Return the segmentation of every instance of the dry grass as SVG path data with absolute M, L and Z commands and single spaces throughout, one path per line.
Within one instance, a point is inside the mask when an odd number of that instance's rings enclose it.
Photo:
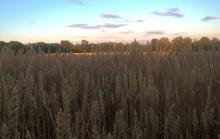
M 186 52 L 165 54 L 155 53 L 143 53 L 137 50 L 134 50 L 127 54 L 121 53 L 89 55 L 52 55 L 38 54 L 31 52 L 24 55 L 15 55 L 9 51 L 1 52 L 0 58 L 0 139 L 7 139 L 29 138 L 36 139 L 71 139 L 75 138 L 88 139 L 174 139 L 184 138 L 188 139 L 192 138 L 203 139 L 217 139 L 220 133 L 220 52 L 216 51 L 210 52 L 196 51 L 198 52 Z

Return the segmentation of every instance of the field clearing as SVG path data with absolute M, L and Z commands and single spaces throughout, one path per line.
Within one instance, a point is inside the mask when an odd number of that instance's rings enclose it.
M 90 56 L 103 55 L 107 55 L 105 56 L 112 55 L 117 55 L 121 54 L 124 55 L 128 55 L 131 53 L 129 52 L 89 52 L 91 53 L 86 52 L 84 53 L 58 53 L 48 54 L 51 55 L 64 55 L 71 56 L 69 55 L 84 56 Z M 142 52 L 142 54 L 147 55 L 147 54 L 151 54 L 165 56 L 170 54 L 170 52 Z

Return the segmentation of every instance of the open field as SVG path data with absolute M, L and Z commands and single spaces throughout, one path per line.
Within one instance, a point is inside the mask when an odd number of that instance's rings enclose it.
M 220 134 L 220 51 L 207 51 L 168 53 L 166 55 L 158 53 L 144 53 L 138 50 L 133 50 L 127 54 L 123 53 L 88 55 L 57 54 L 51 55 L 29 52 L 23 55 L 20 54 L 16 55 L 10 51 L 4 51 L 0 55 L 0 139 L 7 139 L 71 139 L 77 138 L 85 139 L 178 139 L 188 139 L 192 138 L 205 139 L 218 139 Z
M 0 0 L 0 115 L 0 139 L 220 139 L 220 12 L 219 8 L 220 0 Z

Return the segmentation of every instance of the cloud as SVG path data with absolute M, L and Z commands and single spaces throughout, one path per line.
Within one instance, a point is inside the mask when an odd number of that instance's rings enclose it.
M 178 36 L 187 34 L 187 32 L 175 32 L 177 33 L 173 33 L 170 35 Z
M 68 27 L 77 28 L 85 29 L 89 27 L 88 24 L 71 24 L 73 25 L 69 25 Z M 91 26 L 90 25 L 90 27 L 91 27 Z
M 122 17 L 118 15 L 112 14 L 102 14 L 101 17 L 103 18 L 116 19 L 121 19 Z
M 133 31 L 123 31 L 118 33 L 125 34 L 133 34 L 135 32 Z
M 126 20 L 126 22 L 136 22 L 141 23 L 147 21 L 145 20 L 139 19 L 137 20 Z
M 220 19 L 220 17 L 214 16 L 207 16 L 203 18 L 202 17 L 201 21 L 207 22 L 211 20 L 216 20 Z
M 103 26 L 101 27 L 108 28 L 117 28 L 122 27 L 128 25 L 126 24 L 105 24 L 100 26 Z
M 153 14 L 160 16 L 170 16 L 178 18 L 183 18 L 184 16 L 184 14 L 180 12 L 180 9 L 176 8 L 170 8 L 172 9 L 168 9 L 168 10 L 163 12 L 159 11 L 154 11 Z
M 122 27 L 128 25 L 126 24 L 112 24 L 109 23 L 100 25 L 95 25 L 81 24 L 74 24 L 67 26 L 70 27 L 74 28 L 87 29 L 97 29 L 112 28 L 117 28 Z
M 145 22 L 145 20 L 144 20 L 138 19 L 140 20 L 136 20 L 136 22 Z
M 160 30 L 154 30 L 146 32 L 147 35 L 161 35 L 165 34 L 165 32 Z

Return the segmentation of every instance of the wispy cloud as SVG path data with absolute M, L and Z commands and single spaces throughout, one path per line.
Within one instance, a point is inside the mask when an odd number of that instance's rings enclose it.
M 126 22 L 136 22 L 141 23 L 146 21 L 147 20 L 139 19 L 137 20 L 126 20 Z
M 161 30 L 154 30 L 150 31 L 148 31 L 147 30 L 146 35 L 161 35 L 165 34 L 165 32 Z
M 122 17 L 118 15 L 112 14 L 101 14 L 102 19 L 103 18 L 116 19 L 121 19 Z
M 70 27 L 74 28 L 87 29 L 98 29 L 113 28 L 118 28 L 126 26 L 128 24 L 112 24 L 109 23 L 105 24 L 95 25 L 81 24 L 74 24 L 67 26 Z
M 136 20 L 136 22 L 145 22 L 145 20 L 139 19 L 140 20 Z
M 170 35 L 178 36 L 187 34 L 187 32 L 175 32 L 177 33 L 173 33 Z
M 201 21 L 207 22 L 211 20 L 216 20 L 220 19 L 220 17 L 214 16 L 207 16 L 203 18 L 202 17 Z
M 89 27 L 88 24 L 70 24 L 72 25 L 68 25 L 68 27 L 77 28 L 85 29 Z
M 168 9 L 167 11 L 160 12 L 162 11 L 154 11 L 153 14 L 160 16 L 170 16 L 179 18 L 183 18 L 184 16 L 184 14 L 180 12 L 180 9 L 176 8 L 170 8 L 172 9 Z
M 133 31 L 122 31 L 118 33 L 125 34 L 133 34 L 135 32 Z
M 117 28 L 125 26 L 127 26 L 127 24 L 105 24 L 100 26 L 103 26 L 101 27 L 108 28 Z

